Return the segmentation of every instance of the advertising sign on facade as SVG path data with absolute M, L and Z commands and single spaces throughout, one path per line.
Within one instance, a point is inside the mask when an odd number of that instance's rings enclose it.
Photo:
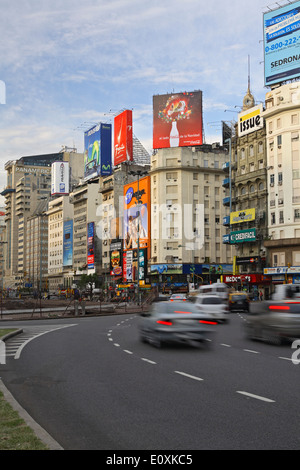
M 104 124 L 100 123 L 95 126 L 84 133 L 84 178 L 87 180 L 100 175 L 103 176 L 109 176 L 112 172 L 112 129 L 111 124 Z
M 70 221 L 65 221 L 63 225 L 63 266 L 72 266 L 73 264 L 73 220 L 68 220 Z
M 263 128 L 264 124 L 262 115 L 263 109 L 262 103 L 261 105 L 255 106 L 243 112 L 238 114 L 238 136 L 241 137 L 245 135 Z
M 114 164 L 115 166 L 125 161 L 133 161 L 133 140 L 132 117 L 132 110 L 125 110 L 114 118 Z
M 121 276 L 123 272 L 122 265 L 123 262 L 122 257 L 122 241 L 120 240 L 113 240 L 111 244 L 110 245 L 110 274 L 113 276 Z
M 53 162 L 51 166 L 51 195 L 69 195 L 69 162 L 60 162 Z
M 247 242 L 252 242 L 256 241 L 256 228 L 245 230 L 233 232 L 230 233 L 230 243 L 234 244 L 238 243 Z
M 94 241 L 94 237 L 95 231 L 94 222 L 91 222 L 87 224 L 87 265 L 88 269 L 93 269 L 94 267 L 94 262 L 95 258 L 94 253 L 95 244 Z
M 203 128 L 202 109 L 202 91 L 196 91 L 173 94 L 157 95 L 153 96 L 153 149 L 175 147 L 195 146 L 202 145 L 203 141 L 202 128 Z
M 263 22 L 264 36 L 264 53 L 265 75 L 265 86 L 269 86 L 273 84 L 279 84 L 283 82 L 300 76 L 300 37 L 299 33 L 300 27 L 300 2 L 298 1 L 268 12 L 264 14 Z
M 233 224 L 247 222 L 254 220 L 255 220 L 255 208 L 250 208 L 252 209 L 247 209 L 230 213 L 230 224 Z
M 139 248 L 149 248 L 150 246 L 149 240 L 150 230 L 150 176 L 139 179 L 139 190 L 140 200 L 138 204 L 138 182 L 136 181 L 130 184 L 124 185 L 124 250 L 129 250 L 137 248 L 138 234 L 139 236 Z

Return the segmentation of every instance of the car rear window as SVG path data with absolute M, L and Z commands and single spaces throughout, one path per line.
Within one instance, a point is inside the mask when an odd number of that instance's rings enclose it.
M 222 302 L 222 300 L 218 297 L 210 297 L 212 298 L 207 297 L 209 298 L 204 298 L 202 303 L 205 304 L 221 304 Z
M 247 298 L 247 296 L 245 295 L 234 295 L 230 298 L 233 298 L 231 299 L 235 301 L 238 300 L 243 300 Z

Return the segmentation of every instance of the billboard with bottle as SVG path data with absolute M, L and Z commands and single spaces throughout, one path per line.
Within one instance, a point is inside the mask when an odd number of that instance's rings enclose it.
M 202 98 L 202 90 L 191 92 L 183 92 L 174 94 L 156 95 L 153 96 L 153 149 L 174 147 L 195 146 L 203 145 L 203 137 Z
M 114 118 L 114 164 L 115 166 L 123 162 L 133 160 L 133 142 L 132 119 L 132 110 L 125 110 Z

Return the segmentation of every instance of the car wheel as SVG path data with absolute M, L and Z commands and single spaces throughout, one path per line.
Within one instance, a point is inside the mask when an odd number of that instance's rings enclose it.
M 150 344 L 157 348 L 161 348 L 162 346 L 162 342 L 160 338 L 158 336 L 152 335 L 150 339 L 149 340 Z
M 263 341 L 273 345 L 281 345 L 282 343 L 282 339 L 280 335 L 270 330 L 263 330 L 262 335 Z

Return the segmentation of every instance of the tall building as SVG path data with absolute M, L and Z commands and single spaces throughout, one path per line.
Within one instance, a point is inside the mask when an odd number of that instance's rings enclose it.
M 239 273 L 262 273 L 266 257 L 264 242 L 268 234 L 267 219 L 267 203 L 268 199 L 267 176 L 266 130 L 262 116 L 263 110 L 261 105 L 257 106 L 249 87 L 244 98 L 242 111 L 239 115 L 239 120 L 235 127 L 235 131 L 231 141 L 231 175 L 228 176 L 231 180 L 231 217 L 225 221 L 230 231 L 230 241 L 235 244 L 237 259 L 236 260 Z M 229 164 L 224 168 L 229 172 Z
M 223 218 L 229 214 L 228 208 L 223 205 L 223 198 L 229 191 L 221 186 L 224 177 L 223 165 L 228 159 L 228 154 L 226 150 L 217 146 L 203 145 L 199 147 L 182 147 L 161 149 L 154 153 L 151 163 L 151 265 L 152 281 L 163 283 L 171 276 L 173 282 L 183 283 L 198 273 L 201 282 L 208 282 L 212 272 L 222 272 L 221 264 L 232 264 L 232 246 L 221 243 L 226 230 L 223 224 Z
M 7 245 L 5 264 L 5 287 L 14 287 L 17 285 L 24 285 L 24 277 L 28 277 L 25 262 L 26 262 L 27 230 L 27 221 L 35 212 L 39 207 L 41 200 L 50 200 L 51 182 L 51 166 L 54 161 L 69 161 L 71 169 L 70 178 L 71 184 L 83 175 L 83 154 L 79 154 L 73 149 L 64 149 L 63 151 L 56 153 L 21 157 L 20 159 L 8 161 L 5 165 L 5 169 L 7 173 L 7 185 L 0 194 L 5 197 L 6 213 L 5 219 L 7 230 L 6 229 Z
M 300 145 L 299 141 L 300 125 L 300 85 L 299 81 L 275 87 L 267 93 L 265 101 L 266 108 L 263 114 L 266 121 L 267 169 L 269 201 L 268 208 L 268 222 L 269 240 L 265 241 L 265 245 L 269 252 L 269 266 L 277 267 L 282 266 L 300 266 Z

